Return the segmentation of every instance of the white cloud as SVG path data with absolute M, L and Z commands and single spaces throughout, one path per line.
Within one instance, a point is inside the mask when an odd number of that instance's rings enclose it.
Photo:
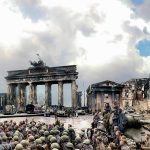
M 1 22 L 0 33 L 0 42 L 1 46 L 0 49 L 2 56 L 0 61 L 3 66 L 2 76 L 6 75 L 6 70 L 13 69 L 22 69 L 28 67 L 28 61 L 33 58 L 35 53 L 40 53 L 41 57 L 46 61 L 47 65 L 52 66 L 60 65 L 77 64 L 79 71 L 79 82 L 83 80 L 88 83 L 93 82 L 98 82 L 101 80 L 109 79 L 121 81 L 131 77 L 147 75 L 146 70 L 148 70 L 149 58 L 142 58 L 138 53 L 134 45 L 140 40 L 144 38 L 148 38 L 150 29 L 149 25 L 145 21 L 145 17 L 140 16 L 140 18 L 134 15 L 131 8 L 120 1 L 122 0 L 72 0 L 50 0 L 43 0 L 45 1 L 37 0 L 33 1 L 29 0 L 14 0 L 16 1 L 4 3 L 4 1 L 0 3 L 0 16 Z M 80 84 L 79 89 L 83 87 Z M 2 78 L 1 82 L 5 82 Z

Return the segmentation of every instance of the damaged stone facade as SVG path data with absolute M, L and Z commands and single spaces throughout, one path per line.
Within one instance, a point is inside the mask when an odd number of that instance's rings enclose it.
M 37 85 L 45 85 L 45 104 L 46 106 L 50 106 L 52 105 L 51 92 L 52 87 L 51 89 L 52 84 L 57 84 L 58 86 L 58 106 L 62 106 L 64 105 L 63 94 L 63 84 L 67 83 L 71 84 L 72 107 L 75 108 L 77 107 L 77 88 L 76 79 L 78 78 L 78 74 L 77 70 L 76 65 L 63 66 L 53 67 L 49 67 L 44 64 L 42 60 L 39 60 L 39 62 L 31 62 L 32 67 L 29 68 L 25 70 L 18 70 L 8 71 L 8 75 L 5 78 L 7 82 L 8 86 L 8 98 L 6 103 L 8 104 L 12 104 L 16 106 L 17 110 L 21 110 L 24 111 L 24 109 L 27 104 L 27 96 L 26 87 L 29 86 L 29 91 L 30 103 L 35 104 L 37 104 Z
M 103 110 L 105 102 L 106 103 L 110 103 L 108 104 L 113 105 L 113 102 L 117 101 L 118 102 L 120 101 L 122 93 L 123 85 L 112 81 L 107 80 L 102 82 L 101 82 L 90 85 L 87 90 L 87 105 L 92 112 L 94 112 L 98 110 Z
M 142 101 L 143 103 L 143 104 L 147 102 L 148 102 L 149 99 L 150 101 L 150 78 L 142 78 L 138 79 L 132 79 L 123 83 L 124 87 L 122 93 L 122 97 L 123 107 L 127 107 L 130 106 L 128 107 L 139 105 L 140 105 Z
M 87 104 L 90 109 L 94 112 L 97 110 L 103 110 L 104 106 L 104 104 L 108 102 L 111 105 L 113 105 L 113 102 L 118 102 L 119 106 L 123 108 L 128 107 L 132 107 L 141 105 L 146 105 L 145 109 L 148 109 L 148 103 L 150 99 L 150 78 L 142 78 L 138 79 L 132 79 L 120 84 L 112 81 L 107 80 L 105 81 L 93 84 L 90 85 L 87 90 Z

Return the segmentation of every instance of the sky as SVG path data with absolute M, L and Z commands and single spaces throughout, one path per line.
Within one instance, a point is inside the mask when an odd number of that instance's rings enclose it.
M 119 83 L 134 78 L 149 77 L 150 71 L 149 67 L 150 61 L 150 17 L 149 12 L 150 4 L 150 0 L 70 0 L 17 0 L 9 1 L 1 0 L 0 3 L 0 66 L 1 69 L 0 74 L 0 92 L 6 92 L 6 82 L 4 78 L 7 74 L 8 70 L 26 69 L 30 67 L 29 60 L 37 60 L 36 54 L 38 53 L 47 66 L 51 67 L 65 65 L 77 65 L 77 71 L 80 73 L 77 81 L 78 86 L 78 90 L 85 90 L 90 84 L 100 82 L 106 80 L 111 80 Z

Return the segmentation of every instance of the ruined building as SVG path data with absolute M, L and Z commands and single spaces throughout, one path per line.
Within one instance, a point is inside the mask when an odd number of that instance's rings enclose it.
M 116 101 L 120 101 L 123 87 L 124 86 L 120 84 L 112 81 L 107 80 L 102 82 L 101 82 L 90 85 L 87 90 L 87 104 L 88 106 L 92 111 L 93 112 L 97 110 L 102 110 L 104 106 L 104 103 L 110 103 L 111 106 L 113 102 L 113 101 L 118 100 Z
M 150 97 L 150 78 L 141 78 L 139 79 L 133 79 L 120 84 L 112 81 L 107 80 L 105 81 L 93 84 L 90 85 L 87 90 L 87 104 L 89 107 L 93 112 L 96 110 L 103 110 L 104 106 L 104 104 L 108 102 L 111 106 L 115 100 L 116 101 L 117 101 L 123 109 L 125 107 L 137 106 L 141 105 L 145 108 L 143 109 L 148 109 L 150 105 L 149 103 Z

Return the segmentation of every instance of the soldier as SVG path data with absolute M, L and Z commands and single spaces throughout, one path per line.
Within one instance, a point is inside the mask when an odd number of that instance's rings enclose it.
M 23 140 L 19 143 L 21 143 L 24 149 L 27 149 L 29 144 L 29 142 L 25 140 Z
M 74 145 L 70 142 L 69 141 L 66 145 L 66 147 L 67 149 L 65 150 L 74 150 Z
M 82 141 L 80 137 L 76 137 L 75 140 L 75 147 L 76 149 L 80 149 L 84 146 L 83 145 Z
M 96 150 L 106 150 L 105 146 L 101 137 L 100 136 L 96 138 Z
M 52 143 L 56 143 L 57 141 L 56 137 L 51 137 L 50 140 L 51 145 Z
M 110 143 L 109 144 L 107 150 L 116 150 L 117 149 L 115 145 L 116 144 L 112 142 Z
M 149 150 L 150 148 L 150 134 L 146 134 L 145 138 L 146 140 L 145 139 L 145 144 L 141 146 L 142 150 Z
M 4 148 L 2 144 L 2 138 L 0 136 L 0 150 L 4 150 Z
M 66 145 L 69 141 L 69 137 L 67 135 L 63 135 L 62 137 L 61 135 L 61 143 L 60 141 L 62 149 L 65 150 L 66 149 Z
M 85 139 L 83 142 L 83 146 L 82 150 L 93 150 L 93 146 L 91 144 L 89 139 Z
M 76 137 L 74 129 L 71 127 L 69 128 L 68 129 L 69 133 L 68 133 L 71 143 L 74 143 L 75 137 Z
M 104 112 L 107 113 L 111 113 L 111 108 L 109 104 L 110 103 L 106 103 L 104 108 Z
M 84 134 L 84 133 L 85 132 L 81 131 L 80 130 L 79 135 L 82 141 L 85 139 Z
M 57 148 L 55 149 L 60 149 L 60 145 L 57 143 L 52 143 L 51 145 L 51 149 Z
M 111 127 L 112 125 L 111 130 L 113 131 L 114 126 L 118 126 L 120 131 L 123 133 L 126 125 L 127 123 L 127 118 L 126 118 L 124 113 L 122 113 L 122 109 L 120 109 L 118 105 L 115 105 L 114 108 L 113 112 L 110 117 Z
M 42 142 L 41 139 L 36 139 L 35 141 L 35 145 L 38 146 L 42 146 Z
M 125 139 L 121 139 L 120 144 L 120 146 L 121 150 L 130 150 L 130 147 L 129 147 L 126 139 L 124 138 Z
M 65 130 L 64 125 L 64 123 L 61 123 L 58 129 L 60 132 L 61 133 Z
M 15 148 L 15 150 L 23 150 L 23 148 L 22 144 L 17 144 Z
M 7 143 L 7 136 L 5 134 L 2 138 L 2 145 L 4 149 L 9 149 L 7 150 L 11 149 L 11 145 Z
M 36 139 L 31 135 L 30 135 L 28 139 L 29 143 L 29 148 L 31 148 L 35 146 L 34 140 Z

